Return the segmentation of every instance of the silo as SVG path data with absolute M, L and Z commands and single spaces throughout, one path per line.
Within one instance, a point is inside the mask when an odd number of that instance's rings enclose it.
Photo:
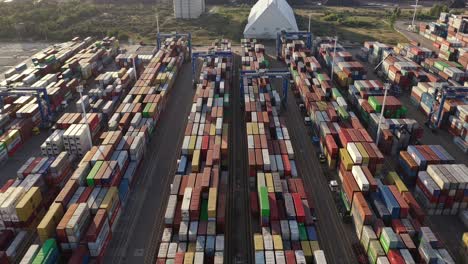
M 174 8 L 174 14 L 175 18 L 191 19 L 198 18 L 205 10 L 205 0 L 173 0 Z

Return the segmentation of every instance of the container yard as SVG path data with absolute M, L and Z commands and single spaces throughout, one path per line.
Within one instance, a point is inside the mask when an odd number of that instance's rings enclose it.
M 468 124 L 468 79 L 466 63 L 467 16 L 442 13 L 436 22 L 419 24 L 418 33 L 434 43 L 431 49 L 414 42 L 393 45 L 367 40 L 357 49 L 330 37 L 317 37 L 311 32 L 278 32 L 276 50 L 271 43 L 249 38 L 234 41 L 222 36 L 207 46 L 194 46 L 191 33 L 157 33 L 157 47 L 144 47 L 151 52 L 140 54 L 133 48 L 123 48 L 116 37 L 78 38 L 49 46 L 5 71 L 0 82 L 0 168 L 3 172 L 0 178 L 0 263 L 356 263 L 465 263 L 468 259 Z M 200 15 L 183 9 L 176 16 L 192 18 Z

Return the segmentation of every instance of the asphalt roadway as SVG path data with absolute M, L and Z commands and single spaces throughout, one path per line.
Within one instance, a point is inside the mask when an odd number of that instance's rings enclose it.
M 121 263 L 153 263 L 158 250 L 157 246 L 163 230 L 163 219 L 169 192 L 169 187 L 172 182 L 181 148 L 183 136 L 194 93 L 191 81 L 191 63 L 186 63 L 179 74 L 167 102 L 166 108 L 160 118 L 139 169 L 137 173 L 135 186 L 131 189 L 129 199 L 123 211 L 117 227 L 113 233 L 113 237 L 104 259 L 104 263 L 116 264 Z
M 239 78 L 240 60 L 240 56 L 236 54 L 233 57 L 234 61 L 233 65 L 234 73 L 231 91 L 231 122 L 229 134 L 229 142 L 230 168 L 228 203 L 226 208 L 227 212 L 225 240 L 225 261 L 228 263 L 254 263 L 253 248 L 253 244 L 252 221 L 250 211 L 249 181 L 246 134 L 246 127 L 245 123 L 244 112 L 241 108 L 241 99 Z

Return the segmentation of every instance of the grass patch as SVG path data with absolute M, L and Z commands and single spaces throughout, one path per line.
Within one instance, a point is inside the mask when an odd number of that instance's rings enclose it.
M 61 41 L 68 40 L 76 36 L 89 36 L 102 37 L 108 35 L 116 36 L 123 40 L 144 41 L 148 43 L 155 43 L 156 29 L 155 11 L 159 12 L 161 32 L 191 32 L 194 44 L 201 45 L 208 44 L 216 38 L 223 37 L 230 39 L 235 43 L 239 43 L 252 5 L 216 5 L 207 7 L 207 12 L 197 19 L 191 20 L 174 19 L 172 2 L 153 4 L 130 4 L 126 3 L 106 4 L 97 4 L 75 1 L 60 3 L 55 3 L 44 1 L 36 3 L 29 0 L 6 3 L 0 3 L 0 39 L 9 41 L 21 39 L 34 41 L 38 40 Z M 337 35 L 342 39 L 361 43 L 367 40 L 375 40 L 392 44 L 407 40 L 393 29 L 387 19 L 393 8 L 360 8 L 338 7 L 317 7 L 309 8 L 300 7 L 295 9 L 296 19 L 300 29 L 305 30 L 308 26 L 308 15 L 312 16 L 311 24 L 312 32 L 317 36 L 332 36 Z M 406 18 L 412 16 L 412 10 L 407 9 L 401 11 L 401 17 Z

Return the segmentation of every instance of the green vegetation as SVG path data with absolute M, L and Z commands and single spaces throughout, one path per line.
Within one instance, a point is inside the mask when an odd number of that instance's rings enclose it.
M 117 36 L 120 40 L 143 41 L 150 43 L 155 43 L 156 27 L 156 10 L 159 14 L 161 31 L 168 32 L 174 31 L 185 32 L 192 32 L 195 44 L 208 44 L 214 39 L 222 36 L 230 39 L 235 42 L 239 42 L 250 11 L 251 5 L 216 5 L 208 7 L 208 12 L 198 19 L 192 20 L 174 19 L 172 6 L 169 2 L 156 4 L 130 4 L 126 3 L 106 4 L 97 4 L 75 1 L 59 3 L 44 1 L 37 3 L 29 0 L 6 3 L 0 3 L 0 40 L 44 40 L 61 41 L 70 39 L 76 36 L 90 36 L 101 37 L 106 35 Z M 330 36 L 337 35 L 341 38 L 354 42 L 362 42 L 368 40 L 376 40 L 393 44 L 407 40 L 393 29 L 393 25 L 397 19 L 411 19 L 413 10 L 408 9 L 404 10 L 387 8 L 314 7 L 310 9 L 300 8 L 295 9 L 299 29 L 308 29 L 308 16 L 311 15 L 312 32 L 319 36 Z M 432 20 L 447 8 L 436 4 L 433 8 L 419 11 L 419 16 L 430 16 Z
M 395 21 L 401 12 L 399 9 L 374 9 L 366 8 L 332 7 L 316 7 L 312 9 L 296 9 L 296 17 L 300 28 L 305 29 L 308 27 L 308 15 L 311 14 L 311 30 L 315 35 L 322 36 L 331 36 L 338 35 L 341 40 L 345 39 L 353 42 L 357 42 L 361 43 L 370 40 L 377 40 L 383 42 L 394 44 L 407 40 L 393 29 L 390 19 L 394 13 Z
M 95 4 L 84 2 L 75 2 L 55 3 L 44 1 L 38 3 L 18 1 L 8 3 L 0 3 L 0 39 L 5 40 L 25 39 L 30 40 L 48 40 L 61 41 L 70 39 L 76 36 L 91 36 L 102 37 L 107 35 L 116 36 L 123 40 L 131 39 L 137 41 L 155 42 L 156 31 L 156 4 Z M 176 20 L 173 16 L 172 4 L 157 4 L 160 21 L 160 30 L 167 32 L 175 31 L 184 32 L 192 32 L 196 43 L 208 43 L 212 40 L 221 36 L 240 41 L 250 8 L 246 6 L 231 7 L 219 6 L 215 7 L 198 19 L 192 20 Z

